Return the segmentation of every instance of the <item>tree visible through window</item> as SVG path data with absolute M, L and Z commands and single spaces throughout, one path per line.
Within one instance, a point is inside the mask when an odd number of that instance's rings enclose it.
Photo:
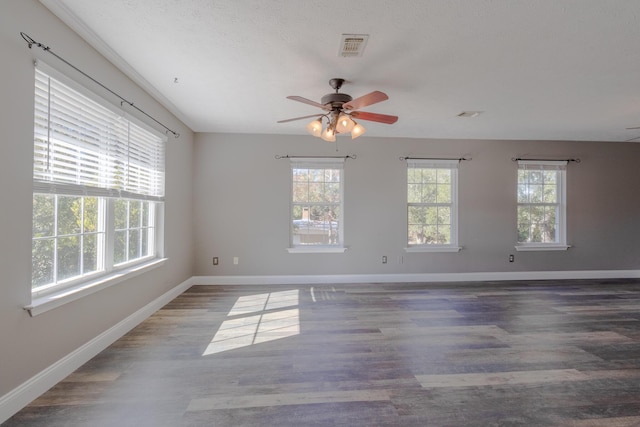
M 408 243 L 409 247 L 452 247 L 457 246 L 457 168 L 458 160 L 408 160 L 407 169 L 407 205 Z
M 81 282 L 110 272 L 130 263 L 152 258 L 159 253 L 156 244 L 156 216 L 161 215 L 164 196 L 164 138 L 114 111 L 98 97 L 88 97 L 71 87 L 75 84 L 45 67 L 39 65 L 35 74 L 35 99 L 33 182 L 32 277 L 32 294 L 39 294 Z
M 94 197 L 84 197 L 40 194 L 33 194 L 33 216 L 32 283 L 35 288 L 55 282 L 86 275 L 93 273 L 103 268 L 101 260 L 102 250 L 104 243 L 104 223 L 103 216 L 99 213 L 103 210 L 101 199 Z
M 291 165 L 292 175 L 291 232 L 291 247 L 310 246 L 342 246 L 342 189 L 343 159 L 292 159 Z
M 517 199 L 518 203 L 517 212 L 518 244 L 524 245 L 557 244 L 562 245 L 566 244 L 566 233 L 564 227 L 565 219 L 565 187 L 566 161 L 519 161 L 517 192 Z
M 154 226 L 153 203 L 148 201 L 132 200 L 124 200 L 120 199 L 115 201 L 115 232 L 114 263 L 119 264 L 151 255 L 150 251 L 154 246 Z

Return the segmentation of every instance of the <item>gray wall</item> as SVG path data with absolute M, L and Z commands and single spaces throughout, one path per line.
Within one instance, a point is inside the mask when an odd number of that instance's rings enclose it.
M 334 145 L 309 136 L 270 135 L 197 134 L 196 138 L 194 179 L 196 246 L 196 275 L 372 274 L 601 270 L 638 269 L 640 254 L 640 205 L 638 186 L 640 179 L 640 145 L 632 143 L 401 139 L 362 137 L 354 141 L 338 137 L 338 153 Z M 289 161 L 273 159 L 277 155 L 357 155 L 357 159 L 345 161 L 345 243 L 349 250 L 342 254 L 288 254 Z M 406 163 L 398 159 L 406 155 L 441 157 L 471 156 L 473 160 L 459 165 L 459 243 L 465 248 L 459 253 L 405 253 L 405 202 Z M 568 251 L 544 252 L 515 252 L 516 232 L 516 163 L 510 159 L 518 156 L 562 158 L 579 157 L 583 162 L 568 164 L 567 181 Z M 220 265 L 212 266 L 212 256 L 220 257 Z M 515 263 L 508 263 L 508 254 L 515 254 Z M 381 264 L 382 255 L 388 256 L 388 264 Z M 233 256 L 239 257 L 239 265 L 233 265 Z M 375 125 L 370 125 L 369 133 L 375 134 Z
M 193 133 L 90 47 L 35 0 L 3 0 L 0 4 L 0 50 L 3 56 L 0 64 L 0 270 L 0 397 L 39 372 L 191 276 L 193 272 L 192 187 Z M 66 71 L 56 59 L 36 48 L 29 50 L 19 34 L 20 30 L 51 47 L 53 51 L 120 93 L 125 94 L 139 106 L 169 126 L 177 129 L 182 135 L 178 140 L 171 138 L 167 142 L 165 228 L 166 255 L 170 259 L 163 267 L 33 318 L 23 308 L 30 300 L 33 120 L 34 58 L 40 57 Z

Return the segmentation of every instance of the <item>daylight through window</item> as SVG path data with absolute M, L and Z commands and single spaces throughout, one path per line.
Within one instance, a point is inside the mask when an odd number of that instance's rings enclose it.
M 457 174 L 458 160 L 429 160 L 407 159 L 407 223 L 408 249 L 423 250 L 458 250 L 457 223 Z
M 566 245 L 565 216 L 565 187 L 566 161 L 528 161 L 520 160 L 518 168 L 517 201 L 518 202 L 517 213 L 518 245 L 540 246 L 549 245 Z
M 344 159 L 332 159 L 292 159 L 291 163 L 292 179 L 291 228 L 291 247 L 328 246 L 342 247 L 343 243 L 343 173 Z
M 164 138 L 106 107 L 107 103 L 94 95 L 86 96 L 85 91 L 44 65 L 36 68 L 35 91 L 33 223 L 32 242 L 32 293 L 39 294 L 71 285 L 114 271 L 120 267 L 156 257 L 162 249 L 156 246 L 158 229 L 156 225 L 162 210 L 164 195 Z

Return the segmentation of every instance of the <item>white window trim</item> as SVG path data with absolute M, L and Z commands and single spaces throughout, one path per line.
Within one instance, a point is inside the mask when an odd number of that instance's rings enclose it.
M 458 252 L 463 249 L 461 246 L 445 245 L 428 245 L 415 245 L 409 246 L 404 248 L 405 252 L 409 253 L 432 252 L 447 252 L 451 253 Z
M 32 299 L 32 303 L 24 307 L 29 313 L 33 317 L 54 309 L 122 282 L 157 268 L 163 266 L 168 258 L 154 258 L 146 262 L 136 264 L 90 281 L 84 281 L 76 285 L 57 290 L 51 293 Z
M 344 253 L 347 249 L 344 245 L 344 168 L 345 158 L 308 158 L 300 157 L 300 158 L 290 158 L 290 174 L 289 183 L 290 187 L 289 196 L 289 247 L 286 249 L 288 253 L 296 254 L 303 253 Z M 332 245 L 293 245 L 293 238 L 292 219 L 293 203 L 292 197 L 293 191 L 293 171 L 294 167 L 298 167 L 302 168 L 306 166 L 310 168 L 323 166 L 328 164 L 341 164 L 340 168 L 342 172 L 340 178 L 340 215 L 339 228 L 340 244 Z
M 558 217 L 558 233 L 557 242 L 547 242 L 543 243 L 537 242 L 519 242 L 514 246 L 516 251 L 523 252 L 546 251 L 567 251 L 572 246 L 567 244 L 566 225 L 566 166 L 568 162 L 564 160 L 555 161 L 553 160 L 544 160 L 540 161 L 532 160 L 518 160 L 518 165 L 561 166 L 565 167 L 558 176 L 557 195 L 560 201 L 558 204 L 559 208 Z
M 412 253 L 429 252 L 434 253 L 438 252 L 449 253 L 459 252 L 462 248 L 459 244 L 458 239 L 459 232 L 458 227 L 458 166 L 460 161 L 457 159 L 407 159 L 407 172 L 413 163 L 426 166 L 431 165 L 436 168 L 440 165 L 453 171 L 451 185 L 452 192 L 451 215 L 451 244 L 430 244 L 408 245 L 404 248 L 405 252 Z M 408 229 L 408 216 L 405 212 L 405 242 Z M 405 180 L 405 191 L 408 191 L 408 182 Z M 405 197 L 407 210 L 409 205 L 408 201 L 408 197 Z M 408 174 L 405 173 L 405 179 Z
M 310 246 L 308 247 L 293 247 L 287 248 L 287 253 L 343 253 L 348 249 L 342 245 L 342 247 L 336 246 Z
M 520 252 L 533 251 L 564 251 L 569 249 L 572 245 L 558 244 L 536 244 L 533 243 L 529 244 L 516 245 L 515 249 Z

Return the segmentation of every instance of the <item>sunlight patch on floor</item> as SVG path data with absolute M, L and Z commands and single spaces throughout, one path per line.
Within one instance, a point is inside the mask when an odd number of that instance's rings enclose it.
M 294 290 L 244 296 L 239 298 L 227 315 L 230 319 L 224 321 L 203 354 L 205 356 L 256 344 L 297 335 L 300 333 L 299 314 L 299 290 Z

